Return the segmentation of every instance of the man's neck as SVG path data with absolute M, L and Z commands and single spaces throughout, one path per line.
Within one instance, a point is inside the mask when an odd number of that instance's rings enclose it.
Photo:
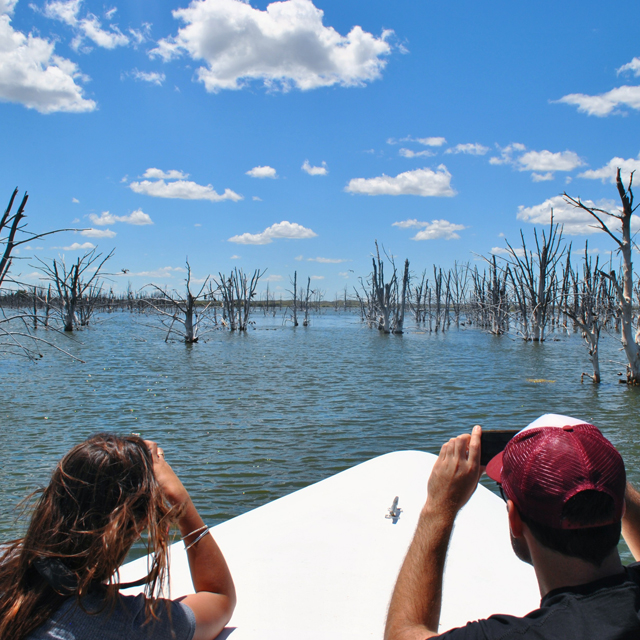
M 621 573 L 623 568 L 616 548 L 607 556 L 600 566 L 596 566 L 586 561 L 564 555 L 553 551 L 539 545 L 537 549 L 531 549 L 533 563 L 540 590 L 541 597 L 556 589 L 564 587 L 572 587 L 589 583 L 603 578 Z

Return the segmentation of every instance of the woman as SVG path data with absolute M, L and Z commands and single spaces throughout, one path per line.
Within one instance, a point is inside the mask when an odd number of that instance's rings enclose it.
M 229 620 L 235 606 L 235 588 L 223 555 L 199 515 L 185 488 L 164 458 L 164 453 L 156 444 L 134 436 L 120 437 L 109 434 L 99 434 L 73 448 L 57 466 L 47 487 L 39 498 L 25 537 L 0 548 L 0 638 L 7 640 L 42 640 L 46 638 L 160 639 L 211 640 L 217 636 Z M 175 522 L 178 526 L 186 546 L 195 593 L 175 601 L 158 598 L 168 567 L 169 529 Z M 117 572 L 132 545 L 147 530 L 148 553 L 153 557 L 144 595 L 126 596 L 120 595 Z

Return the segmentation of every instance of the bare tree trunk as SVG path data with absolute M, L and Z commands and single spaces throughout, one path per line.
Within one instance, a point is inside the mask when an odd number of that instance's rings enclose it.
M 633 207 L 633 194 L 632 190 L 633 172 L 631 172 L 627 189 L 623 185 L 621 177 L 621 169 L 617 168 L 616 181 L 618 193 L 622 203 L 622 211 L 618 213 L 611 213 L 604 210 L 584 205 L 580 200 L 572 198 L 565 193 L 565 199 L 573 205 L 586 211 L 598 221 L 602 230 L 608 234 L 617 244 L 623 260 L 622 287 L 613 269 L 607 276 L 613 284 L 617 294 L 621 325 L 621 342 L 627 358 L 627 383 L 640 385 L 640 326 L 634 329 L 633 310 L 633 276 L 632 253 L 631 220 L 633 213 L 637 207 Z M 619 235 L 613 233 L 603 219 L 604 215 L 617 219 L 622 227 Z

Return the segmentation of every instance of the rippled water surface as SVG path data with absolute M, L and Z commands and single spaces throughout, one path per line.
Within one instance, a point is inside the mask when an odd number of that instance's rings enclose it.
M 243 335 L 218 331 L 197 345 L 164 342 L 164 335 L 145 325 L 151 320 L 123 313 L 104 316 L 97 326 L 56 341 L 87 363 L 81 364 L 49 351 L 39 363 L 2 359 L 2 428 L 0 432 L 0 540 L 16 536 L 20 528 L 15 523 L 16 503 L 46 481 L 56 461 L 74 444 L 96 431 L 135 432 L 159 442 L 209 524 L 223 521 L 370 458 L 393 450 L 418 449 L 437 452 L 443 441 L 479 423 L 488 428 L 519 428 L 545 412 L 567 413 L 596 423 L 623 453 L 631 479 L 640 482 L 640 389 L 619 385 L 617 373 L 623 370 L 618 338 L 605 336 L 601 342 L 604 384 L 580 383 L 580 373 L 589 368 L 586 350 L 579 335 L 553 334 L 545 344 L 530 344 L 505 336 L 498 338 L 465 326 L 439 335 L 410 326 L 403 336 L 386 336 L 362 326 L 352 314 L 329 312 L 313 317 L 310 328 L 283 326 L 280 318 L 257 318 L 256 328 Z

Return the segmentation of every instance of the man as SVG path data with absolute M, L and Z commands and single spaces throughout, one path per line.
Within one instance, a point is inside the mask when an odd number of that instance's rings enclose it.
M 484 470 L 480 465 L 481 427 L 475 426 L 471 435 L 463 434 L 443 445 L 428 482 L 428 495 L 391 599 L 384 640 L 422 640 L 436 636 L 449 640 L 514 640 L 572 638 L 607 640 L 640 640 L 640 562 L 624 567 L 616 550 L 621 531 L 636 561 L 640 558 L 640 495 L 626 481 L 624 465 L 618 452 L 594 426 L 566 416 L 545 415 L 517 434 L 487 467 L 487 473 L 500 484 L 507 506 L 512 545 L 517 556 L 534 567 L 542 598 L 540 608 L 521 618 L 499 614 L 438 635 L 445 556 L 456 515 L 471 497 Z

